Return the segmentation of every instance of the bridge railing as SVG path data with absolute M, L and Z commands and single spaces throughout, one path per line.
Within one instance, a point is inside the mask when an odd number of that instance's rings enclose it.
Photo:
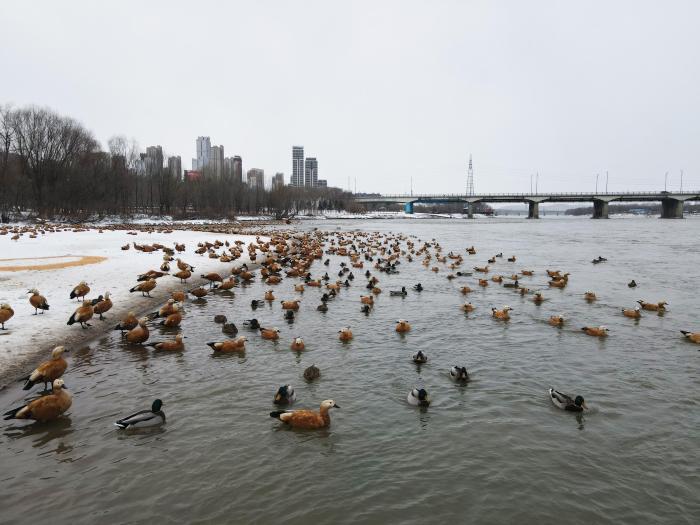
M 378 195 L 372 196 L 368 195 L 356 196 L 355 199 L 419 199 L 423 198 L 438 199 L 460 198 L 463 199 L 477 199 L 519 197 L 523 198 L 564 197 L 608 196 L 612 197 L 619 196 L 661 196 L 666 195 L 695 196 L 700 195 L 700 191 L 695 191 L 691 192 L 687 191 L 680 192 L 664 191 L 638 191 L 636 192 L 570 192 L 548 193 L 500 193 L 478 194 L 408 194 Z

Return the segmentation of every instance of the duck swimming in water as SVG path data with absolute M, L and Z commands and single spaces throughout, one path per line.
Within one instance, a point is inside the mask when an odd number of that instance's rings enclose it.
M 404 333 L 411 331 L 411 327 L 410 324 L 405 320 L 401 319 L 397 321 L 396 322 L 395 332 Z
M 121 429 L 140 428 L 151 427 L 161 425 L 165 423 L 166 419 L 164 412 L 162 410 L 162 406 L 165 404 L 159 399 L 157 399 L 153 402 L 150 410 L 143 410 L 130 415 L 115 422 L 115 425 Z
M 605 326 L 595 327 L 589 327 L 587 326 L 580 329 L 588 335 L 598 337 L 607 337 L 609 329 Z
M 402 286 L 401 291 L 390 291 L 390 296 L 406 296 L 407 294 L 406 288 Z
M 50 421 L 56 419 L 71 407 L 72 401 L 72 396 L 66 391 L 63 379 L 54 379 L 52 386 L 52 390 L 51 394 L 36 398 L 21 406 L 4 413 L 4 420 L 15 419 L 32 419 L 38 421 Z
M 261 327 L 258 321 L 256 318 L 244 321 L 243 325 L 249 328 L 250 329 L 257 330 Z
M 304 379 L 308 381 L 312 381 L 317 378 L 320 377 L 320 369 L 316 366 L 312 364 L 312 365 L 305 369 L 304 374 L 303 372 Z
M 548 391 L 553 404 L 558 408 L 568 411 L 579 412 L 583 411 L 584 409 L 588 409 L 583 397 L 579 395 L 573 399 L 569 396 L 551 388 Z
M 326 303 L 324 302 L 321 303 L 321 304 L 317 306 L 317 311 L 326 312 L 328 311 L 328 307 Z
M 294 390 L 291 385 L 283 385 L 278 388 L 273 400 L 273 403 L 279 405 L 288 405 L 293 403 L 296 399 L 296 395 Z
M 700 344 L 700 332 L 693 332 L 681 330 L 680 332 L 684 335 L 685 338 L 694 343 L 699 344 Z
M 627 309 L 623 308 L 622 311 L 623 315 L 630 318 L 639 319 L 642 317 L 641 314 L 640 307 L 638 306 L 633 309 Z
M 628 286 L 629 288 L 633 288 L 637 286 L 637 284 L 635 280 L 634 279 L 628 283 Z
M 427 362 L 429 360 L 428 359 L 427 355 L 420 350 L 417 353 L 412 356 L 413 361 L 418 364 L 422 364 Z
M 455 366 L 450 369 L 450 376 L 453 380 L 458 381 L 469 381 L 469 375 L 466 367 Z
M 332 408 L 341 408 L 332 400 L 326 400 L 321 403 L 319 412 L 308 410 L 278 411 L 270 412 L 270 417 L 276 418 L 292 427 L 303 429 L 317 429 L 326 427 L 330 425 L 330 417 L 328 412 Z
M 407 401 L 409 405 L 427 407 L 430 405 L 430 399 L 427 391 L 423 388 L 418 389 L 414 388 L 408 393 L 407 397 Z
M 421 283 L 417 283 L 419 284 L 414 285 L 413 289 L 416 291 L 420 292 L 423 291 L 423 287 Z

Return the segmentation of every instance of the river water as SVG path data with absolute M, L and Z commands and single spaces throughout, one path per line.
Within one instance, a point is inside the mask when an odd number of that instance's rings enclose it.
M 72 352 L 65 380 L 75 400 L 66 417 L 49 424 L 4 421 L 0 438 L 0 522 L 52 521 L 59 523 L 87 519 L 108 523 L 435 523 L 697 523 L 700 519 L 700 413 L 698 406 L 700 347 L 684 340 L 678 330 L 700 331 L 698 288 L 700 220 L 614 219 L 544 219 L 539 221 L 496 219 L 472 221 L 446 220 L 329 221 L 301 223 L 300 229 L 391 231 L 440 241 L 444 253 L 474 245 L 478 251 L 463 266 L 483 265 L 495 253 L 518 256 L 516 264 L 500 259 L 493 267 L 498 274 L 533 268 L 536 276 L 520 280 L 525 287 L 544 290 L 547 301 L 540 306 L 494 283 L 481 290 L 472 276 L 449 281 L 445 269 L 435 274 L 416 261 L 401 264 L 399 275 L 378 275 L 383 292 L 369 317 L 360 312 L 359 295 L 366 293 L 360 270 L 351 289 L 342 291 L 325 314 L 316 311 L 321 291 L 307 288 L 295 323 L 283 322 L 279 301 L 254 313 L 263 325 L 276 325 L 282 332 L 278 344 L 250 333 L 245 356 L 213 357 L 205 342 L 224 338 L 212 317 L 222 312 L 239 325 L 252 316 L 250 301 L 268 288 L 260 282 L 188 304 L 182 325 L 187 349 L 182 353 L 166 354 L 125 346 L 116 332 Z M 290 431 L 268 415 L 276 387 L 289 382 L 297 389 L 297 407 L 317 408 L 322 399 L 333 398 L 341 408 L 331 412 L 332 426 L 324 431 Z M 156 396 L 164 400 L 168 423 L 156 431 L 132 433 L 117 432 L 113 420 L 149 405 Z M 581 417 L 554 408 L 545 392 L 549 386 L 584 396 L 591 410 Z M 664 317 L 648 311 L 639 322 L 621 316 L 620 307 L 633 307 L 637 299 L 670 303 Z M 434 401 L 427 410 L 406 405 L 406 394 L 416 384 L 424 385 Z M 568 288 L 548 289 L 545 268 L 571 272 Z M 467 365 L 473 380 L 465 386 L 455 385 L 447 375 L 451 365 Z M 24 392 L 14 385 L 0 393 L 2 411 L 22 402 Z M 476 289 L 468 298 L 478 309 L 467 316 L 458 309 L 464 298 L 457 289 L 466 283 Z M 608 325 L 611 334 L 605 341 L 581 333 L 582 325 Z M 490 318 L 490 307 L 513 306 L 512 319 L 506 323 Z M 277 299 L 294 298 L 293 279 L 286 279 L 274 288 Z M 426 291 L 390 298 L 388 291 L 421 282 Z M 304 369 L 315 362 L 322 377 L 309 385 L 301 376 Z M 395 320 L 409 319 L 414 329 L 404 337 L 394 332 Z M 348 324 L 356 336 L 348 345 L 338 342 L 337 331 Z M 308 348 L 299 354 L 289 350 L 290 339 L 299 334 Z M 555 312 L 569 319 L 562 329 L 550 327 L 546 321 Z M 420 348 L 431 360 L 418 368 L 410 358 Z M 590 305 L 581 296 L 590 288 L 600 300 Z M 329 273 L 334 277 L 341 259 L 333 256 Z M 173 335 L 154 328 L 151 340 Z M 601 254 L 609 262 L 593 266 L 590 260 Z M 327 269 L 317 262 L 311 272 L 319 276 Z M 632 278 L 640 285 L 634 290 L 626 285 Z

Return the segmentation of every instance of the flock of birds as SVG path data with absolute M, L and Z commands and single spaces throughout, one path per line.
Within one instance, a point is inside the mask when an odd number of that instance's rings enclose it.
M 127 344 L 151 347 L 156 351 L 175 352 L 184 350 L 183 334 L 180 330 L 172 339 L 150 341 L 149 323 L 179 330 L 184 317 L 183 307 L 188 300 L 201 300 L 211 293 L 230 293 L 233 288 L 260 278 L 267 286 L 274 286 L 286 279 L 294 279 L 293 290 L 300 298 L 280 300 L 284 319 L 293 322 L 307 290 L 317 288 L 321 296 L 316 310 L 325 314 L 334 299 L 357 287 L 355 272 L 364 277 L 366 292 L 359 296 L 360 311 L 369 316 L 377 304 L 375 299 L 381 292 L 379 275 L 399 274 L 400 264 L 420 261 L 425 268 L 436 274 L 447 270 L 447 280 L 479 274 L 476 284 L 482 288 L 494 283 L 523 296 L 531 295 L 531 300 L 538 305 L 545 301 L 543 291 L 532 291 L 520 282 L 535 275 L 535 270 L 524 269 L 516 273 L 486 277 L 503 254 L 493 255 L 485 266 L 474 266 L 470 272 L 461 270 L 467 258 L 477 253 L 473 246 L 465 249 L 466 255 L 450 252 L 443 255 L 441 244 L 434 239 L 427 241 L 400 234 L 322 232 L 317 230 L 309 233 L 270 231 L 268 240 L 259 237 L 245 245 L 244 241 L 220 241 L 200 243 L 194 253 L 230 263 L 240 259 L 246 250 L 251 264 L 232 265 L 228 277 L 214 272 L 199 275 L 209 285 L 173 291 L 169 300 L 155 311 L 139 317 L 130 311 L 116 326 Z M 65 346 L 58 346 L 51 352 L 51 359 L 42 363 L 23 380 L 25 391 L 43 383 L 44 394 L 4 413 L 4 419 L 29 419 L 51 422 L 72 407 L 72 398 L 62 378 L 68 367 Z M 186 251 L 186 246 L 178 243 L 172 248 L 160 244 L 140 245 L 133 243 L 135 249 L 149 253 L 161 251 L 164 259 L 158 270 L 150 270 L 137 276 L 137 284 L 128 291 L 148 297 L 160 279 L 170 275 L 184 284 L 193 277 L 195 268 L 175 255 Z M 85 282 L 80 282 L 70 292 L 70 298 L 81 303 L 67 320 L 68 325 L 78 324 L 86 330 L 96 314 L 103 321 L 113 305 L 109 292 L 88 300 L 92 288 Z M 332 399 L 321 401 L 319 410 L 275 410 L 269 415 L 295 428 L 314 429 L 330 425 L 329 409 L 340 408 Z M 249 338 L 238 334 L 239 328 L 222 315 L 216 315 L 213 321 L 221 325 L 226 338 L 205 343 L 215 354 L 244 352 Z M 150 408 L 119 419 L 115 424 L 123 430 L 165 424 L 162 400 L 156 399 Z M 550 387 L 549 396 L 554 406 L 567 411 L 580 412 L 588 408 L 582 395 L 568 395 Z M 244 328 L 266 340 L 278 341 L 281 331 L 273 326 L 262 326 L 256 317 L 243 322 Z M 642 310 L 664 313 L 668 303 L 638 301 L 638 307 L 621 309 L 624 316 L 639 319 Z M 289 406 L 297 400 L 294 388 L 288 384 L 279 386 L 273 397 L 274 405 Z M 409 405 L 427 407 L 431 401 L 426 388 L 416 386 L 407 393 L 406 401 Z M 47 299 L 36 288 L 29 290 L 29 306 L 35 310 L 34 315 L 41 315 L 50 308 Z M 546 269 L 549 287 L 562 289 L 568 285 L 570 273 Z M 454 382 L 467 383 L 471 378 L 465 365 L 454 365 L 449 370 L 449 376 Z M 277 300 L 271 287 L 261 298 L 250 302 L 251 311 Z M 495 320 L 508 322 L 512 308 L 506 305 L 501 308 L 491 307 L 491 315 Z M 604 326 L 585 326 L 581 330 L 589 336 L 606 337 L 609 330 Z M 0 306 L 0 322 L 3 330 L 15 312 L 7 303 Z M 395 332 L 404 335 L 412 331 L 408 320 L 400 319 L 395 322 Z M 313 365 L 304 370 L 304 379 L 312 382 L 321 376 L 319 368 Z M 337 336 L 342 343 L 353 340 L 352 327 L 342 327 Z M 305 349 L 303 337 L 293 337 L 289 348 L 299 353 Z M 551 315 L 549 325 L 561 327 L 568 321 L 563 315 Z M 329 275 L 331 260 L 329 256 L 340 258 L 336 279 Z M 428 362 L 428 355 L 420 349 L 411 357 L 416 364 Z M 691 342 L 700 344 L 700 333 L 682 331 L 683 335 Z M 398 290 L 390 290 L 389 296 L 406 296 L 408 292 L 405 286 Z M 467 315 L 477 308 L 470 301 L 460 306 Z M 469 285 L 459 287 L 459 294 L 468 295 L 474 291 Z M 585 301 L 592 302 L 598 299 L 593 291 L 584 293 Z M 311 272 L 316 261 L 321 261 L 326 270 Z M 420 293 L 425 289 L 420 282 L 412 286 L 413 293 Z M 598 264 L 607 260 L 599 256 L 593 263 Z M 514 264 L 518 258 L 511 256 L 506 261 Z

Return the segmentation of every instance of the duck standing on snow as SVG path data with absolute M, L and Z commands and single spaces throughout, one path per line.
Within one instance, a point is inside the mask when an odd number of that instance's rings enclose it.
M 573 399 L 569 396 L 551 388 L 548 390 L 550 398 L 555 406 L 559 408 L 567 411 L 580 412 L 588 408 L 582 396 L 578 395 Z
M 56 346 L 51 353 L 51 359 L 42 363 L 28 376 L 21 379 L 25 384 L 22 390 L 28 390 L 38 383 L 44 383 L 44 389 L 47 390 L 47 384 L 53 384 L 53 381 L 61 377 L 67 368 L 67 362 L 62 355 L 67 351 L 64 346 Z
M 76 310 L 68 320 L 67 325 L 72 325 L 78 322 L 84 329 L 91 326 L 88 322 L 93 316 L 94 310 L 91 301 L 85 300 L 82 305 Z
M 104 320 L 103 314 L 110 310 L 112 308 L 113 304 L 110 298 L 110 292 L 105 292 L 104 298 L 100 296 L 98 301 L 94 303 L 94 313 L 99 314 L 99 320 Z
M 130 415 L 115 422 L 115 425 L 121 429 L 138 428 L 151 427 L 160 425 L 166 423 L 166 418 L 162 408 L 164 404 L 160 399 L 156 399 L 152 404 L 151 410 L 143 410 Z
M 307 429 L 316 429 L 328 427 L 331 421 L 328 411 L 332 408 L 341 408 L 332 400 L 325 400 L 321 403 L 319 412 L 308 410 L 278 411 L 270 412 L 270 417 L 276 418 L 294 428 Z
M 4 325 L 8 320 L 14 316 L 14 311 L 9 304 L 3 303 L 0 307 L 0 326 L 2 330 L 6 330 Z
M 423 387 L 419 389 L 415 388 L 409 392 L 407 397 L 407 401 L 410 405 L 426 407 L 430 405 L 430 399 L 427 392 Z
M 86 295 L 90 292 L 90 288 L 85 281 L 81 281 L 78 285 L 74 287 L 70 294 L 70 299 L 75 299 L 73 298 L 80 299 L 81 297 L 84 299 Z
M 52 393 L 32 400 L 20 407 L 16 408 L 4 413 L 4 420 L 15 419 L 31 419 L 42 422 L 54 420 L 69 409 L 72 403 L 72 397 L 66 390 L 62 379 L 55 379 L 52 385 Z
M 279 405 L 285 405 L 292 404 L 296 399 L 296 395 L 294 390 L 291 385 L 283 385 L 278 388 L 273 400 L 273 403 Z
M 49 310 L 50 307 L 45 297 L 41 295 L 37 289 L 33 288 L 27 292 L 32 294 L 29 299 L 30 305 L 35 308 L 35 315 L 37 315 L 38 310 L 41 310 L 42 315 L 45 310 Z

